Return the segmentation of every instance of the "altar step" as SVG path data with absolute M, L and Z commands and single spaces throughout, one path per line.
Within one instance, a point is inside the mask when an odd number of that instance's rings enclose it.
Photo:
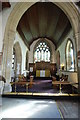
M 6 97 L 17 98 L 22 98 L 35 99 L 55 99 L 55 100 L 59 99 L 57 100 L 62 99 L 79 99 L 80 98 L 80 94 L 74 94 L 60 93 L 55 93 L 57 94 L 49 93 L 30 93 L 22 92 L 24 93 L 20 92 L 22 93 L 18 92 L 20 93 L 16 92 L 10 92 L 3 94 L 2 97 Z
M 52 77 L 34 77 L 34 80 L 52 80 Z

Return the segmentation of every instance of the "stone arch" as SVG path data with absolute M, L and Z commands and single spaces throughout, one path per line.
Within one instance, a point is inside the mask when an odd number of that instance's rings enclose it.
M 8 81 L 10 78 L 10 70 L 11 60 L 12 48 L 14 41 L 16 30 L 16 28 L 20 19 L 24 13 L 28 8 L 34 4 L 33 2 L 24 2 L 22 3 L 17 3 L 11 13 L 8 19 L 5 30 L 4 38 L 3 45 L 4 43 L 4 48 L 3 63 L 3 74 L 6 78 Z M 80 33 L 79 29 L 80 23 L 79 25 L 80 18 L 79 13 L 77 9 L 74 4 L 75 3 L 69 2 L 54 2 L 54 0 L 50 0 L 50 2 L 52 2 L 58 6 L 66 15 L 70 21 L 71 25 L 72 23 L 73 32 L 74 30 L 74 35 L 76 42 L 76 43 L 78 46 L 79 36 L 80 38 L 79 33 L 80 35 L 79 31 Z M 7 66 L 6 68 L 8 62 L 9 64 L 8 68 Z M 35 2 L 37 2 L 36 0 Z
M 13 47 L 15 50 L 16 62 L 15 70 L 16 76 L 19 74 L 21 74 L 21 70 L 22 62 L 22 55 L 21 48 L 19 42 L 16 42 Z
M 69 3 L 63 2 L 54 2 L 54 0 L 50 0 L 50 2 L 52 2 L 60 8 L 66 15 L 70 21 L 71 24 L 75 33 L 77 33 L 79 30 L 79 22 L 80 18 L 79 13 L 75 5 L 73 4 L 75 3 L 67 2 Z M 34 4 L 34 2 L 30 3 L 32 2 L 28 2 L 24 3 L 26 2 L 18 3 L 16 4 L 14 8 L 9 17 L 6 27 L 5 33 L 6 35 L 7 29 L 14 31 L 15 31 L 18 23 L 20 19 L 27 9 L 37 2 L 37 0 Z

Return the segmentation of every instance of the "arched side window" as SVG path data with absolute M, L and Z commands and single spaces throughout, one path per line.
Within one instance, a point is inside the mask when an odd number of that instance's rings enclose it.
M 68 40 L 66 47 L 66 67 L 67 71 L 74 71 L 74 49 L 73 44 L 71 40 Z
M 15 48 L 13 48 L 12 59 L 12 66 L 11 77 L 11 81 L 14 81 L 14 77 L 16 76 L 16 71 L 15 73 L 16 67 L 16 55 Z
M 45 41 L 41 41 L 37 46 L 34 51 L 34 63 L 37 62 L 43 61 L 48 62 L 50 62 L 50 48 Z
M 13 48 L 12 60 L 12 69 L 15 69 L 15 48 Z

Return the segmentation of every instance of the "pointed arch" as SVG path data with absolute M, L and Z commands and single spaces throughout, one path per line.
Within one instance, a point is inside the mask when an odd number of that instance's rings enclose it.
M 27 2 L 17 3 L 16 4 L 14 8 L 10 14 L 10 17 L 9 15 L 5 30 L 4 37 L 4 42 L 3 40 L 4 48 L 3 63 L 7 63 L 6 64 L 2 64 L 4 65 L 3 68 L 3 73 L 6 73 L 3 75 L 7 75 L 7 78 L 5 79 L 9 80 L 10 79 L 10 75 L 11 67 L 7 67 L 7 64 L 9 61 L 9 66 L 11 66 L 11 61 L 10 63 L 12 56 L 11 58 L 12 52 L 12 47 L 14 42 L 16 30 L 18 23 L 20 19 L 27 9 L 37 2 L 36 0 L 35 3 L 31 2 Z M 70 2 L 54 2 L 54 0 L 50 0 L 50 2 L 52 2 L 58 6 L 66 15 L 70 21 L 71 24 L 74 32 L 74 37 L 77 33 L 77 39 L 75 36 L 75 44 L 77 45 L 76 47 L 78 46 L 78 42 L 80 35 L 79 37 L 80 32 L 79 34 L 80 30 L 79 29 L 80 24 L 79 20 L 80 22 L 80 17 L 79 13 L 80 14 L 78 10 L 75 6 L 74 3 Z M 9 74 L 8 76 L 7 74 L 7 70 Z

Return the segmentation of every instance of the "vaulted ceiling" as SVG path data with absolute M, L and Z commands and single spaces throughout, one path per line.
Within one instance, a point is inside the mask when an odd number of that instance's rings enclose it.
M 38 38 L 47 38 L 51 40 L 57 48 L 60 44 L 61 44 L 63 39 L 67 34 L 71 28 L 71 25 L 67 17 L 61 9 L 52 3 L 50 2 L 39 2 L 35 4 L 28 9 L 23 15 L 18 24 L 17 29 L 20 35 L 24 41 L 27 46 L 29 47 L 33 41 L 37 39 Z

